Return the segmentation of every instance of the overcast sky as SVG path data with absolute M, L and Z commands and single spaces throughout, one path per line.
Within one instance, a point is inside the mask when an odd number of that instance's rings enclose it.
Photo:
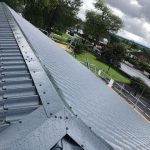
M 123 30 L 118 33 L 120 35 L 125 37 L 143 44 L 150 47 L 150 6 L 150 0 L 103 0 L 112 10 L 112 11 L 122 19 L 124 23 L 124 27 Z M 93 2 L 95 2 L 95 0 L 83 0 L 83 2 L 84 2 L 80 12 L 79 15 L 82 19 L 85 19 L 85 13 L 87 9 L 89 10 L 94 9 Z

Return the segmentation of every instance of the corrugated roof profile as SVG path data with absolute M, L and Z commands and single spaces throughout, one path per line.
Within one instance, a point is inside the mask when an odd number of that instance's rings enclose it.
M 37 96 L 40 98 L 40 104 L 37 109 L 36 109 L 29 114 L 22 118 L 19 122 L 11 123 L 11 125 L 0 133 L 0 150 L 44 150 L 55 149 L 60 146 L 62 147 L 61 142 L 66 144 L 64 145 L 70 148 L 64 150 L 74 150 L 73 146 L 70 142 L 72 138 L 74 144 L 80 149 L 91 150 L 113 150 L 111 149 L 120 150 L 124 149 L 127 150 L 150 150 L 150 125 L 144 120 L 118 96 L 106 85 L 90 71 L 67 53 L 56 45 L 50 38 L 46 36 L 26 20 L 6 5 L 0 4 L 5 13 L 4 19 L 5 17 L 9 23 L 4 26 L 10 27 L 13 33 L 10 37 L 14 36 L 19 48 L 19 51 L 22 55 L 23 61 L 25 62 L 25 66 L 21 66 L 21 70 L 25 71 L 26 66 L 28 71 L 23 73 L 24 80 L 29 75 L 33 82 L 33 86 L 35 87 Z M 20 99 L 22 91 L 22 85 L 20 88 L 21 83 L 17 83 L 18 98 L 17 100 L 11 97 L 8 102 L 8 107 L 16 106 L 29 103 L 29 109 L 34 98 L 28 99 L 24 104 L 23 99 Z M 24 92 L 28 95 L 33 94 L 33 90 L 28 90 Z M 21 57 L 15 56 L 17 65 Z M 12 85 L 8 84 L 7 88 L 2 90 L 6 92 Z M 11 76 L 1 76 L 2 80 Z M 14 95 L 15 91 L 8 93 L 12 96 Z M 10 42 L 0 37 L 1 41 Z M 13 49 L 15 45 L 11 44 L 11 48 Z M 20 72 L 16 71 L 14 76 Z M 30 81 L 24 85 L 29 85 Z M 19 117 L 23 112 L 19 112 Z M 69 141 L 65 139 L 69 136 Z M 4 110 L 4 106 L 2 105 L 2 110 Z M 19 68 L 15 67 L 16 70 Z M 11 67 L 11 72 L 13 72 Z
M 66 52 L 62 49 L 57 46 L 56 43 L 51 40 L 43 34 L 35 27 L 23 18 L 18 15 L 11 8 L 10 10 L 19 26 L 31 45 L 37 56 L 39 56 L 41 62 L 47 69 L 49 73 L 55 81 L 55 83 L 58 88 L 60 93 L 63 100 L 80 119 L 84 122 L 86 126 L 89 126 L 96 135 L 109 143 L 114 149 L 141 150 L 141 149 L 148 150 L 150 149 L 150 125 L 137 113 L 125 103 L 122 101 L 121 97 L 117 95 L 106 85 L 90 71 L 86 68 L 79 62 L 72 57 Z M 84 135 L 83 139 L 87 140 Z M 74 127 L 72 124 L 72 129 Z
M 1 15 L 0 24 L 0 40 L 1 70 L 1 77 L 0 75 L 1 83 L 0 82 L 1 92 L 0 103 L 2 110 L 1 117 L 4 124 L 8 123 L 9 127 L 4 130 L 4 127 L 0 134 L 0 150 L 31 150 L 38 149 L 36 150 L 50 149 L 54 150 L 61 149 L 65 147 L 65 150 L 80 150 L 82 149 L 93 150 L 97 149 L 110 150 L 112 149 L 104 140 L 97 136 L 94 132 L 75 115 L 69 106 L 65 101 L 62 96 L 58 86 L 54 79 L 50 73 L 47 69 L 44 64 L 41 63 L 40 56 L 37 55 L 32 45 L 28 40 L 18 23 L 15 19 L 11 12 L 8 8 L 4 3 L 0 3 L 0 17 Z

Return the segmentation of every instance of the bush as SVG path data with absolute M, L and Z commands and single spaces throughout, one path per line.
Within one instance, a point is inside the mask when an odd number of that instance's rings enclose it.
M 144 89 L 143 97 L 144 95 L 144 97 L 149 99 L 150 97 L 150 88 L 144 81 L 139 78 L 137 78 L 135 77 L 131 79 L 131 80 L 130 86 L 138 93 L 142 93 Z
M 77 39 L 77 41 L 75 45 L 74 52 L 74 53 L 79 54 L 81 54 L 85 49 L 86 48 L 81 39 Z
M 122 60 L 124 60 L 126 56 L 125 54 L 126 54 L 125 46 L 121 43 L 114 43 L 112 44 L 108 44 L 106 48 L 105 46 L 105 51 L 103 53 L 101 57 L 103 61 L 104 60 L 109 66 L 112 66 L 116 68 L 120 68 L 120 67 Z
M 145 70 L 145 71 L 149 73 L 150 73 L 150 67 L 149 66 L 143 69 Z
M 60 35 L 52 33 L 50 36 L 50 37 L 55 39 L 61 42 L 66 42 L 67 43 L 70 39 L 70 37 L 65 35 Z
M 138 92 L 142 92 L 142 91 L 146 86 L 147 88 L 147 86 L 144 81 L 139 78 L 135 77 L 134 76 L 131 80 L 131 83 L 130 84 L 132 88 L 133 88 Z
M 125 60 L 129 62 L 135 66 L 135 68 L 140 69 L 138 70 L 144 71 L 144 70 L 150 73 L 150 68 L 148 64 L 144 62 L 130 58 L 131 57 L 126 57 Z

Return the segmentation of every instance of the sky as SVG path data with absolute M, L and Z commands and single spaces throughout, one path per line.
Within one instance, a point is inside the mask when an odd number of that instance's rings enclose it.
M 107 6 L 111 9 L 114 14 L 118 16 L 123 20 L 124 26 L 117 34 L 126 38 L 134 41 L 144 45 L 150 47 L 150 0 L 102 0 L 103 2 L 107 4 Z M 79 17 L 85 20 L 86 9 L 87 10 L 93 10 L 94 8 L 93 3 L 96 1 L 94 0 L 82 0 L 83 2 L 83 4 L 79 13 Z

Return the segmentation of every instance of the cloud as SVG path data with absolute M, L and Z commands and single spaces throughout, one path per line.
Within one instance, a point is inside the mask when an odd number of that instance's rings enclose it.
M 112 10 L 113 14 L 114 14 L 120 17 L 121 18 L 123 18 L 125 15 L 122 11 L 117 8 L 113 7 L 110 5 L 107 6 Z
M 149 7 L 150 5 L 150 1 L 146 0 L 116 0 L 114 1 L 110 0 L 106 0 L 108 1 L 104 1 L 108 4 L 115 14 L 122 18 L 122 19 L 124 23 L 124 30 L 125 30 L 132 33 L 137 35 L 143 38 L 148 42 L 150 42 L 150 17 L 149 15 L 150 11 Z M 120 11 L 122 13 L 117 13 Z M 122 14 L 121 16 L 118 14 Z M 117 8 L 118 12 L 116 10 Z
M 137 17 L 141 16 L 141 12 L 142 6 L 135 0 L 103 0 L 103 1 L 113 7 L 117 8 L 123 12 L 125 14 L 132 17 Z
M 111 6 L 109 7 L 113 10 L 114 14 L 118 15 L 123 21 L 124 23 L 124 27 L 123 29 L 128 31 L 129 32 L 136 34 L 139 36 L 143 37 L 144 38 L 148 39 L 150 34 L 150 24 L 147 22 L 146 22 L 145 18 L 140 18 L 128 16 L 128 15 L 124 13 L 120 10 L 117 8 Z
M 94 0 L 83 0 L 83 4 L 78 15 L 81 19 L 85 20 L 85 15 L 87 10 L 94 10 L 95 9 L 93 4 L 94 2 Z
M 144 45 L 148 47 L 150 47 L 149 41 L 148 43 L 144 38 L 143 38 L 134 34 L 132 34 L 132 33 L 125 30 L 121 30 L 116 34 L 122 37 L 124 37 L 128 39 L 138 43 Z
M 137 40 L 137 38 L 134 39 L 138 41 L 139 43 L 140 39 L 142 43 L 148 45 L 149 45 L 148 42 L 150 42 L 150 10 L 149 8 L 150 4 L 150 0 L 101 0 L 104 2 L 112 9 L 113 13 L 119 16 L 123 21 L 124 22 L 124 26 L 123 30 L 128 33 L 132 33 L 131 34 L 125 34 L 123 35 L 128 37 L 132 34 L 134 34 L 142 38 Z M 94 4 L 95 0 L 83 0 L 84 3 L 79 14 L 79 17 L 80 15 L 82 19 L 85 19 L 85 14 L 86 10 L 89 10 L 94 9 L 93 2 Z M 133 35 L 132 38 L 134 37 Z M 144 40 L 145 38 L 145 42 Z

